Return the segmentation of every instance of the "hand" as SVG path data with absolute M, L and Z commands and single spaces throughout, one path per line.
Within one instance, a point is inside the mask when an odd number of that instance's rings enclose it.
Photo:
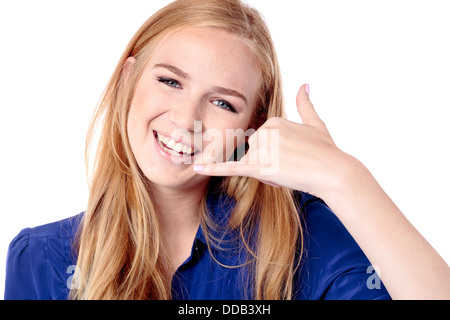
M 306 85 L 300 88 L 297 98 L 297 106 L 303 125 L 280 118 L 271 118 L 249 138 L 249 151 L 240 161 L 194 166 L 194 170 L 200 174 L 215 176 L 246 176 L 255 178 L 267 184 L 275 186 L 284 186 L 312 194 L 323 199 L 352 235 L 373 265 L 377 265 L 382 272 L 381 279 L 393 299 L 450 299 L 450 270 L 449 266 L 410 223 L 387 195 L 367 169 L 357 160 L 338 149 L 334 143 L 324 123 L 316 113 L 310 100 Z M 424 272 L 424 270 L 433 270 L 433 272 Z
M 266 184 L 278 187 L 283 186 L 313 194 L 320 197 L 336 187 L 340 182 L 342 165 L 348 160 L 348 156 L 336 147 L 324 123 L 317 114 L 309 98 L 309 85 L 303 85 L 299 90 L 297 97 L 297 108 L 303 124 L 296 123 L 279 117 L 270 118 L 248 139 L 249 148 L 246 154 L 240 161 L 200 165 L 194 166 L 194 171 L 200 174 L 212 176 L 246 176 L 255 178 Z

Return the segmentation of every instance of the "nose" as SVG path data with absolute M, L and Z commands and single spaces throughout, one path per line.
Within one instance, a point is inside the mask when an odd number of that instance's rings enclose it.
M 169 114 L 169 118 L 172 122 L 176 128 L 185 129 L 191 132 L 194 132 L 194 121 L 202 121 L 201 102 L 197 100 L 193 99 L 182 99 L 179 101 L 177 101 L 176 105 L 172 107 Z

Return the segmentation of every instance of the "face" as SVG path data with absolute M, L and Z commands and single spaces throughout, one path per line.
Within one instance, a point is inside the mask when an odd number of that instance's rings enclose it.
M 234 137 L 230 138 L 230 132 L 247 131 L 253 113 L 260 81 L 259 70 L 250 50 L 242 39 L 221 29 L 220 28 L 187 28 L 170 32 L 161 39 L 138 82 L 128 117 L 128 136 L 132 150 L 139 166 L 147 178 L 157 186 L 173 188 L 191 188 L 206 184 L 208 177 L 194 174 L 192 166 L 197 163 L 220 162 L 226 160 L 237 144 Z M 129 59 L 129 63 L 133 63 L 133 59 Z

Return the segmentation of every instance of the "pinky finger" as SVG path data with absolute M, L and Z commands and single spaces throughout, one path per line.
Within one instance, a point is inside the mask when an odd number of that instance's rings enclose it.
M 265 184 L 276 188 L 281 188 L 282 186 L 272 182 L 263 180 L 258 180 Z
M 224 163 L 211 164 L 199 165 L 194 165 L 193 168 L 194 172 L 204 175 L 213 176 L 244 176 L 251 177 L 253 172 L 254 165 L 249 165 L 244 163 L 236 162 L 226 162 Z

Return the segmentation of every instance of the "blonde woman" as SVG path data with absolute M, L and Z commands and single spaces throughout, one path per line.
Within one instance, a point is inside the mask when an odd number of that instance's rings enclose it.
M 360 162 L 338 148 L 310 102 L 308 84 L 300 87 L 296 104 L 303 123 L 293 123 L 284 118 L 280 71 L 269 31 L 258 12 L 237 0 L 180 0 L 172 3 L 155 14 L 138 30 L 120 59 L 95 114 L 88 137 L 88 151 L 97 127 L 102 128 L 91 180 L 89 202 L 86 212 L 62 221 L 22 231 L 11 243 L 8 253 L 5 299 L 390 299 L 450 298 L 450 268 L 407 220 Z

